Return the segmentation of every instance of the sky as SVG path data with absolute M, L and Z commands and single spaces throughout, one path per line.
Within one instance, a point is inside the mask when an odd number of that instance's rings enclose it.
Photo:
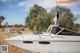
M 0 16 L 4 16 L 5 18 L 5 19 L 2 23 L 3 26 L 7 21 L 8 23 L 8 24 L 12 25 L 19 24 L 23 24 L 24 26 L 25 22 L 25 19 L 29 13 L 30 9 L 35 5 L 33 4 L 37 4 L 42 7 L 46 9 L 48 13 L 49 12 L 50 12 L 52 8 L 53 8 L 57 5 L 60 5 L 58 4 L 56 4 L 56 0 L 0 0 Z M 80 4 L 59 4 L 62 6 L 69 8 L 70 8 L 71 12 L 75 15 L 79 15 L 78 14 L 80 15 L 80 11 L 79 7 L 80 9 Z M 80 18 L 76 20 L 75 23 L 76 23 L 80 24 Z

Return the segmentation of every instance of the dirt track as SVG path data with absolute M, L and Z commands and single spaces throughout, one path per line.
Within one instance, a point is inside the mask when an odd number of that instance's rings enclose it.
M 5 37 L 6 38 L 10 37 L 8 36 L 9 34 L 12 38 L 12 35 L 7 33 L 3 32 L 0 31 L 0 46 L 3 45 L 8 45 L 8 53 L 34 53 L 36 52 L 31 52 L 27 51 L 14 47 L 5 41 Z M 17 33 L 13 33 L 13 36 L 19 35 Z M 24 34 L 28 33 L 30 31 L 26 32 L 28 31 L 24 32 Z M 1 52 L 0 51 L 0 53 L 1 53 Z

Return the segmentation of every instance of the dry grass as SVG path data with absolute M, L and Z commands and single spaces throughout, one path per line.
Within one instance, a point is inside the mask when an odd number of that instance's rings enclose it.
M 36 52 L 31 52 L 27 51 L 14 47 L 5 41 L 5 38 L 8 38 L 8 35 L 12 36 L 10 37 L 18 35 L 17 33 L 13 33 L 14 35 L 9 34 L 4 32 L 0 30 L 0 46 L 3 45 L 8 45 L 8 53 L 34 53 Z M 24 28 L 26 29 L 21 33 L 25 34 L 33 32 L 28 29 L 29 28 Z M 0 51 L 0 53 L 1 53 L 1 52 Z

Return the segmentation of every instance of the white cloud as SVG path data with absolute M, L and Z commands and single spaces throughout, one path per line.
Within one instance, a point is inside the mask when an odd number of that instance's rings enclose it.
M 8 2 L 10 0 L 0 0 L 2 2 Z
M 18 7 L 16 5 L 6 4 L 10 7 Z
M 34 4 L 38 4 L 38 5 L 43 7 L 44 8 L 49 12 L 51 8 L 54 8 L 52 7 L 56 6 L 56 0 L 28 0 L 21 2 L 16 6 L 22 7 L 26 7 L 24 8 L 28 11 L 31 7 L 32 8 Z

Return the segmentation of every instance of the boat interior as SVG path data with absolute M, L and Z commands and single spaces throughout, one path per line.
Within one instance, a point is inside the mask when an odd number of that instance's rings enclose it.
M 68 29 L 62 28 L 60 27 L 56 27 L 52 29 L 51 32 L 52 34 L 63 35 L 67 35 L 76 36 L 80 36 L 80 33 L 75 32 Z

